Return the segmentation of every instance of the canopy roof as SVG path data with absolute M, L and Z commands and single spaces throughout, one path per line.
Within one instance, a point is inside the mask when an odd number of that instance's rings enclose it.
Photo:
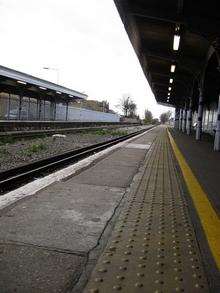
M 6 90 L 12 93 L 22 94 L 20 95 L 34 96 L 35 98 L 39 98 L 43 95 L 45 99 L 49 100 L 53 98 L 60 100 L 70 101 L 74 99 L 83 99 L 87 98 L 87 95 L 79 92 L 59 85 L 21 72 L 2 66 L 0 66 L 0 90 Z
M 220 20 L 216 1 L 168 0 L 114 0 L 129 37 L 139 59 L 141 65 L 146 76 L 157 101 L 159 103 L 177 106 L 181 104 L 185 97 L 190 97 L 195 79 L 201 74 L 207 61 L 213 50 L 214 49 L 210 46 L 219 34 Z M 179 50 L 173 51 L 173 42 L 175 34 L 180 36 Z M 175 65 L 175 72 L 171 72 L 171 65 Z M 170 95 L 169 102 L 167 99 L 169 91 Z M 174 82 L 170 85 L 170 79 Z M 168 90 L 169 86 L 172 89 Z

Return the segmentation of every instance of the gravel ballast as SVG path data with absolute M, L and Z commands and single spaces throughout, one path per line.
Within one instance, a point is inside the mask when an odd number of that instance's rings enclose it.
M 137 131 L 145 126 L 136 126 L 134 127 L 130 127 L 122 128 L 115 130 L 109 130 L 105 129 L 91 132 L 80 133 L 70 134 L 66 134 L 65 137 L 56 137 L 50 136 L 38 138 L 26 139 L 21 139 L 14 141 L 6 141 L 0 143 L 0 172 L 35 161 L 66 152 L 71 150 L 106 141 L 127 134 Z

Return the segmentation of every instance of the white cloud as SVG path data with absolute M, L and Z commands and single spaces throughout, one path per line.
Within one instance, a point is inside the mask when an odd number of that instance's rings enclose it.
M 92 99 L 108 99 L 113 108 L 124 93 L 130 93 L 138 106 L 138 114 L 143 115 L 145 108 L 150 109 L 156 117 L 168 108 L 157 105 L 125 31 L 120 18 L 112 0 L 37 0 L 1 0 L 0 4 L 1 8 L 0 13 L 1 24 L 0 29 L 1 35 L 0 58 L 0 64 L 56 82 L 56 73 L 42 70 L 43 65 L 60 68 L 60 80 L 61 84 L 79 91 L 85 91 Z

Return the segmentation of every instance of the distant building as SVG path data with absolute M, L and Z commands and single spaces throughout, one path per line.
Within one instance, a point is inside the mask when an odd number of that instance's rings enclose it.
M 97 111 L 109 113 L 115 113 L 114 111 L 109 109 L 109 103 L 107 101 L 103 100 L 104 101 L 90 100 L 80 100 L 76 102 L 71 102 L 72 106 L 87 109 Z

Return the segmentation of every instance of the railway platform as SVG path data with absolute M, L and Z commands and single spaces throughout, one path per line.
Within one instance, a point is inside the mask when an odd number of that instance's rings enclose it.
M 94 293 L 111 292 L 219 292 L 220 288 L 219 276 L 220 258 L 220 228 L 218 214 L 218 196 L 206 186 L 201 186 L 202 173 L 198 167 L 199 159 L 190 160 L 190 141 L 184 145 L 185 138 L 163 126 L 159 126 L 100 153 L 79 163 L 74 172 L 59 180 L 56 173 L 56 181 L 35 193 L 28 189 L 29 195 L 17 201 L 15 192 L 11 193 L 15 200 L 0 210 L 0 292 L 89 292 Z M 204 156 L 204 150 L 197 145 L 197 153 L 193 154 L 198 156 L 198 148 Z M 210 168 L 211 159 L 205 165 Z M 208 176 L 205 182 L 209 182 Z

